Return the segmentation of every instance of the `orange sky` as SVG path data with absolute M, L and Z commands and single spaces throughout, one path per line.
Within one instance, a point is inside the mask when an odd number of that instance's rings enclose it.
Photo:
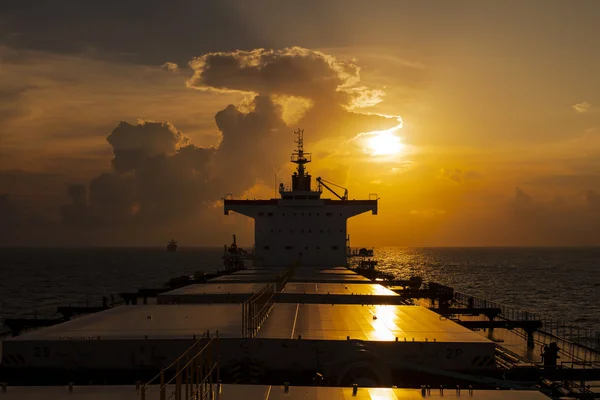
M 111 35 L 100 28 L 104 14 L 76 6 L 72 18 L 90 18 L 88 27 L 67 24 L 73 35 L 46 41 L 38 25 L 18 22 L 26 9 L 4 9 L 9 21 L 0 31 L 0 193 L 8 194 L 0 204 L 0 218 L 13 229 L 0 244 L 160 244 L 172 236 L 189 245 L 222 245 L 235 232 L 243 244 L 252 244 L 251 223 L 240 216 L 224 217 L 216 201 L 228 190 L 239 196 L 273 196 L 276 179 L 288 183 L 291 164 L 285 162 L 293 149 L 293 132 L 301 123 L 313 160 L 309 172 L 349 188 L 350 198 L 363 198 L 374 192 L 381 198 L 379 216 L 362 215 L 348 222 L 353 245 L 458 246 L 600 245 L 600 54 L 595 49 L 600 8 L 596 2 L 510 2 L 486 5 L 479 2 L 457 2 L 454 6 L 384 2 L 368 11 L 354 1 L 280 11 L 274 4 L 250 8 L 225 1 L 209 12 L 231 24 L 203 28 L 213 35 L 194 36 L 194 6 L 185 2 L 167 11 L 149 6 L 147 17 L 124 15 Z M 133 26 L 159 20 L 162 12 L 182 20 L 181 32 L 167 33 L 151 47 L 139 36 L 126 37 L 128 17 Z M 380 154 L 385 147 L 368 148 L 367 132 L 387 129 L 398 124 L 403 126 L 386 134 L 397 151 Z M 81 184 L 87 191 L 76 211 L 66 189 L 70 184 Z M 153 161 L 119 168 L 116 163 L 134 163 L 132 150 Z M 168 121 L 174 127 L 137 125 L 139 121 Z M 175 143 L 151 142 L 179 131 Z M 248 151 L 255 165 L 246 167 L 239 159 Z M 87 225 L 68 225 L 65 220 L 85 217 Z M 197 146 L 178 156 L 179 149 L 191 144 Z M 115 131 L 122 120 L 133 126 Z M 106 142 L 112 131 L 118 144 Z M 61 206 L 70 205 L 69 218 Z M 156 161 L 160 152 L 166 161 Z

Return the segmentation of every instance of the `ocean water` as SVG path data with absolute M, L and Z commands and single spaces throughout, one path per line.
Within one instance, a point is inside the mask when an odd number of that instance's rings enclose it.
M 532 311 L 542 315 L 571 322 L 579 326 L 600 331 L 600 248 L 412 248 L 386 247 L 374 249 L 380 269 L 402 278 L 418 275 L 426 281 L 434 281 L 449 285 L 461 291 Z M 29 315 L 35 310 L 40 315 L 47 315 L 58 306 L 84 301 L 99 302 L 102 296 L 137 290 L 142 287 L 162 287 L 170 278 L 199 271 L 211 272 L 221 267 L 222 248 L 183 248 L 177 253 L 166 253 L 163 248 L 18 249 L 4 248 L 0 250 L 0 318 Z

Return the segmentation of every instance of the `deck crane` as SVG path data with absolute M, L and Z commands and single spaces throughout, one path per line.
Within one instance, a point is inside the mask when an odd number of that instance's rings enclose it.
M 331 182 L 325 180 L 320 177 L 317 177 L 316 180 L 319 184 L 319 186 L 323 186 L 341 200 L 348 200 L 348 190 L 345 188 L 341 186 Z M 331 188 L 326 184 L 328 184 L 337 187 L 344 190 L 344 192 L 343 196 L 341 196 Z

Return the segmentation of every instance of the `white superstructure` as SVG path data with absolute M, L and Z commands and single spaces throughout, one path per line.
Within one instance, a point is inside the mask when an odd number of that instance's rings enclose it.
M 303 147 L 303 130 L 298 130 L 297 148 L 291 158 L 291 162 L 297 164 L 297 170 L 292 176 L 292 189 L 285 188 L 281 183 L 279 188 L 280 198 L 267 200 L 244 200 L 224 199 L 224 211 L 226 215 L 233 211 L 255 219 L 255 247 L 254 254 L 256 261 L 262 265 L 272 267 L 282 267 L 294 264 L 305 266 L 346 266 L 346 255 L 347 219 L 368 211 L 377 214 L 378 198 L 366 200 L 348 200 L 347 192 L 341 196 L 332 191 L 339 199 L 321 199 L 322 185 L 329 189 L 322 179 L 316 178 L 319 183 L 317 190 L 311 188 L 311 175 L 306 172 L 305 165 L 311 161 L 310 153 L 305 153 Z

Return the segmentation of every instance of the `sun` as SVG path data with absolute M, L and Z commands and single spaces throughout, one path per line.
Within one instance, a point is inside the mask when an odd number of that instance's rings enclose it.
M 405 146 L 401 141 L 401 138 L 388 130 L 388 131 L 373 132 L 366 140 L 366 148 L 365 150 L 373 156 L 395 155 L 401 153 Z

